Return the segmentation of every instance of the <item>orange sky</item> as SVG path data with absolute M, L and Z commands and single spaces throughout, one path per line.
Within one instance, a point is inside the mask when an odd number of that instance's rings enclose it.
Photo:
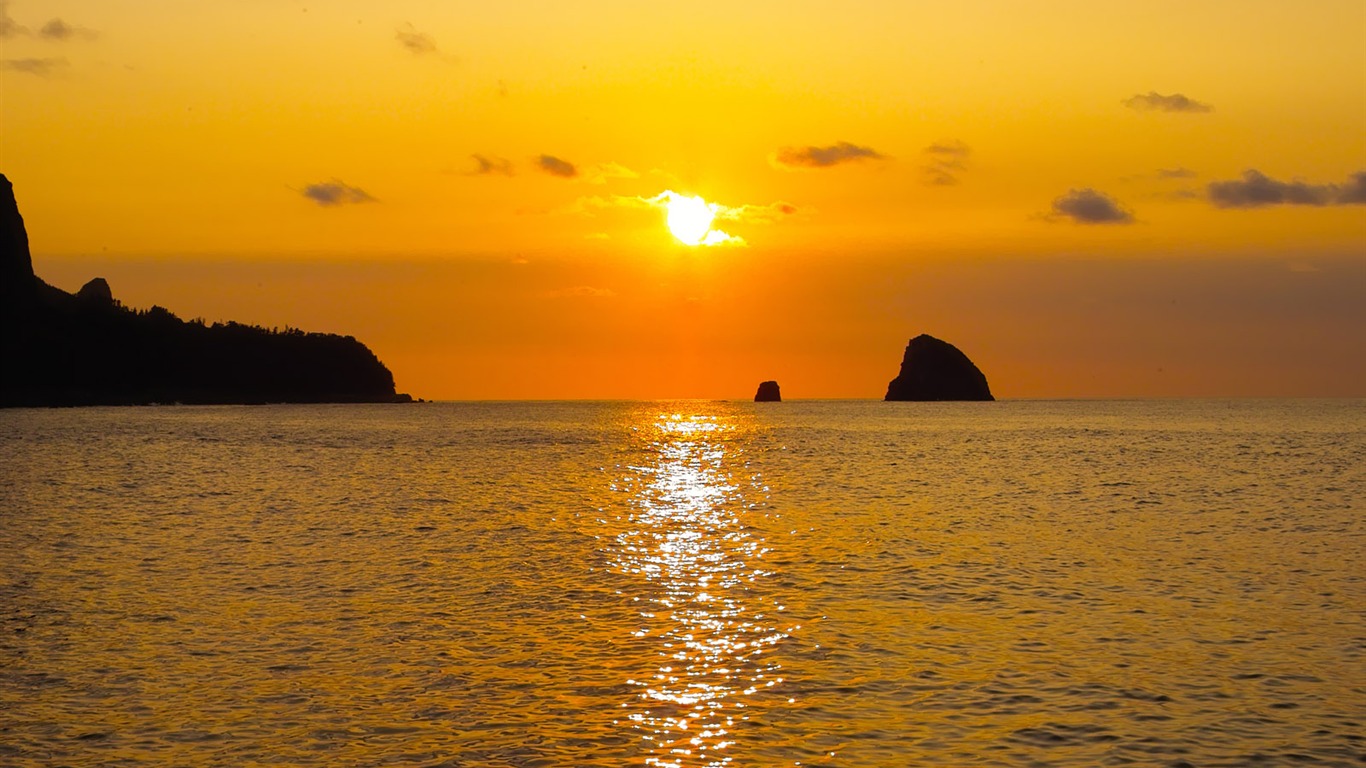
M 101 274 L 128 306 L 165 305 L 179 314 L 356 334 L 392 368 L 401 389 L 426 398 L 749 397 L 760 379 L 778 378 L 787 397 L 881 397 L 908 338 L 925 331 L 955 343 L 981 365 L 998 397 L 1366 395 L 1366 3 L 1328 0 L 1297 8 L 1282 2 L 782 2 L 333 2 L 0 1 L 0 168 L 15 184 L 40 276 L 68 291 Z M 669 235 L 658 200 L 666 189 L 715 202 L 728 245 L 689 248 Z

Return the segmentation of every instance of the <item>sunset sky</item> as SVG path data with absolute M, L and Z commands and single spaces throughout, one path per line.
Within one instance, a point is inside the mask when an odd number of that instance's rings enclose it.
M 885 0 L 642 3 L 638 0 L 523 2 L 200 0 L 0 0 L 0 170 L 14 183 L 40 278 L 71 291 L 98 274 L 129 307 L 164 306 L 181 315 L 356 335 L 392 369 L 400 390 L 431 399 L 750 397 L 759 380 L 778 379 L 787 398 L 882 397 L 909 337 L 926 332 L 954 343 L 982 367 L 998 397 L 1227 396 L 1366 396 L 1366 1 L 920 2 Z M 685 246 L 666 227 L 666 203 L 687 196 L 711 203 L 713 245 Z

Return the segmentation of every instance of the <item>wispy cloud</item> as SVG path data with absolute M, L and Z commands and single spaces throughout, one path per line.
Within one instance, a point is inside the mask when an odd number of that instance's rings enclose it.
M 584 173 L 584 180 L 593 184 L 602 184 L 614 179 L 636 179 L 641 175 L 622 165 L 612 162 L 597 164 Z
M 749 245 L 742 237 L 734 236 L 719 230 L 713 229 L 706 233 L 703 239 L 698 245 L 705 246 L 726 246 L 743 247 Z
M 1361 171 L 1351 175 L 1347 183 L 1340 189 L 1337 200 L 1338 204 L 1366 204 L 1366 171 Z
M 840 142 L 829 146 L 783 147 L 777 150 L 772 159 L 773 163 L 781 168 L 796 169 L 824 168 L 857 161 L 883 159 L 885 156 L 870 147 L 856 145 L 848 142 Z
M 669 189 L 653 197 L 618 195 L 581 197 L 570 207 L 569 212 L 589 214 L 599 210 L 618 208 L 645 210 L 667 210 L 668 205 L 676 199 L 693 197 Z M 795 205 L 782 201 L 763 205 L 747 204 L 732 206 L 716 203 L 708 203 L 717 221 L 741 222 L 759 224 L 771 224 L 786 218 L 808 212 Z
M 74 39 L 95 39 L 99 34 L 91 29 L 67 23 L 60 18 L 55 17 L 46 22 L 35 32 L 28 27 L 16 21 L 8 12 L 9 0 L 0 0 L 0 39 L 33 36 L 52 42 L 62 42 Z
M 777 202 L 765 205 L 756 205 L 748 204 L 732 207 L 720 206 L 715 217 L 719 220 L 765 224 L 775 223 L 783 219 L 803 213 L 801 209 L 792 204 L 784 202 Z
M 335 179 L 331 181 L 307 185 L 301 192 L 304 196 L 321 206 L 327 207 L 374 202 L 377 200 L 364 190 Z
M 10 59 L 0 61 L 0 70 L 11 71 L 43 77 L 48 77 L 69 66 L 68 60 L 63 57 L 49 57 L 47 58 L 32 58 Z
M 511 161 L 500 157 L 475 154 L 471 155 L 477 166 L 466 175 L 496 175 L 511 176 L 515 174 Z
M 667 213 L 671 204 L 680 200 L 692 200 L 696 197 L 669 190 L 651 197 L 619 195 L 601 196 L 590 196 L 579 198 L 567 211 L 591 216 L 598 212 L 613 209 L 641 210 Z M 778 202 L 760 205 L 746 204 L 733 206 L 712 202 L 704 202 L 713 214 L 713 225 L 718 222 L 738 222 L 754 224 L 770 224 L 807 212 L 797 206 L 786 202 Z M 713 246 L 717 245 L 742 246 L 747 244 L 744 239 L 713 227 L 699 245 Z
M 77 31 L 75 27 L 70 26 L 59 18 L 53 18 L 41 27 L 39 31 L 39 36 L 53 40 L 65 40 L 76 35 Z
M 579 175 L 579 171 L 573 163 L 567 161 L 551 155 L 543 154 L 535 158 L 535 163 L 539 169 L 548 174 L 562 178 L 574 178 Z
M 1318 206 L 1366 204 L 1366 170 L 1351 175 L 1345 184 L 1312 184 L 1300 181 L 1284 182 L 1269 177 L 1254 169 L 1246 170 L 1241 179 L 1211 182 L 1206 189 L 1208 200 L 1219 208 L 1254 208 L 1279 205 L 1295 205 Z
M 1213 106 L 1192 99 L 1180 93 L 1164 95 L 1151 90 L 1148 94 L 1138 94 L 1126 99 L 1123 103 L 1130 108 L 1141 111 L 1152 111 L 1186 113 L 1207 113 L 1213 111 Z
M 922 167 L 929 184 L 937 186 L 950 186 L 958 183 L 960 174 L 967 169 L 967 160 L 972 150 L 963 142 L 956 140 L 935 142 L 922 150 L 927 157 L 927 161 Z
M 416 56 L 434 54 L 439 50 L 435 41 L 430 35 L 418 32 L 409 22 L 396 30 L 395 38 L 401 46 Z
M 53 41 L 66 41 L 74 38 L 93 39 L 99 36 L 94 30 L 69 24 L 59 18 L 52 18 L 39 29 L 38 34 L 42 38 Z
M 24 35 L 29 33 L 28 29 L 14 20 L 9 14 L 8 9 L 9 4 L 8 0 L 0 0 L 0 39 L 4 39 Z
M 1156 173 L 1157 178 L 1162 179 L 1188 179 L 1197 177 L 1198 175 L 1195 171 L 1181 167 L 1171 169 L 1159 169 Z
M 572 205 L 562 211 L 567 213 L 582 214 L 591 216 L 600 211 L 614 208 L 637 209 L 651 209 L 663 206 L 657 206 L 652 202 L 652 198 L 633 196 L 614 195 L 604 196 L 593 195 L 578 198 Z
M 1132 213 L 1126 210 L 1116 201 L 1102 193 L 1090 188 L 1071 190 L 1053 201 L 1051 213 L 1043 217 L 1050 220 L 1067 219 L 1079 224 L 1131 224 L 1134 220 Z

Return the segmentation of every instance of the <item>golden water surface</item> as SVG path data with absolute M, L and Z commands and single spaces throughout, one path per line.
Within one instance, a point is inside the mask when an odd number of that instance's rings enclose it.
M 1183 766 L 1360 765 L 1366 760 L 1366 573 L 1362 523 L 1366 491 L 1366 405 L 1359 401 L 1172 401 L 1115 403 L 541 403 L 96 409 L 0 413 L 0 766 L 763 766 Z

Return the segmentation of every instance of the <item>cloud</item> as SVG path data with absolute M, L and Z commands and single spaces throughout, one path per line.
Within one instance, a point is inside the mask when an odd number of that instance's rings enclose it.
M 1162 179 L 1185 179 L 1194 178 L 1198 176 L 1197 172 L 1181 167 L 1171 169 L 1159 169 L 1156 173 L 1157 178 Z
M 11 17 L 8 10 L 9 0 L 0 0 L 0 39 L 35 35 L 47 41 L 62 42 L 76 38 L 93 39 L 99 36 L 95 31 L 68 23 L 59 18 L 52 18 L 35 32 L 26 26 L 20 24 Z
M 4 70 L 30 74 L 41 77 L 47 77 L 68 66 L 68 60 L 63 57 L 54 57 L 50 58 L 34 58 L 12 59 L 0 61 L 0 70 Z
M 1310 184 L 1300 181 L 1284 182 L 1273 179 L 1254 169 L 1245 171 L 1241 180 L 1218 181 L 1209 183 L 1206 190 L 1209 201 L 1219 208 L 1253 208 L 1277 205 L 1298 205 L 1317 206 L 1366 204 L 1366 170 L 1352 174 L 1345 185 L 1329 184 Z
M 1092 188 L 1071 189 L 1067 194 L 1054 199 L 1052 206 L 1052 212 L 1044 218 L 1055 220 L 1065 217 L 1078 224 L 1128 224 L 1133 222 L 1133 215 L 1119 205 L 1116 201 Z
M 1351 175 L 1347 183 L 1340 189 L 1337 200 L 1338 204 L 1366 204 L 1366 170 Z
M 1180 93 L 1164 95 L 1151 91 L 1146 94 L 1138 94 L 1126 99 L 1123 103 L 1130 108 L 1141 111 L 1153 111 L 1187 113 L 1207 113 L 1214 110 L 1211 105 L 1196 101 Z
M 733 206 L 712 202 L 705 203 L 713 214 L 713 227 L 699 244 L 705 246 L 743 246 L 748 245 L 744 239 L 715 228 L 717 222 L 739 222 L 757 224 L 772 224 L 788 217 L 809 212 L 790 203 L 782 201 L 763 205 L 748 204 Z M 691 199 L 695 197 L 670 190 L 666 190 L 652 197 L 619 195 L 581 197 L 564 212 L 592 215 L 599 211 L 614 209 L 640 210 L 666 213 L 671 203 L 680 199 Z
M 925 148 L 924 152 L 931 155 L 964 158 L 968 156 L 971 152 L 970 148 L 962 142 L 957 140 L 949 140 L 932 144 Z
M 599 211 L 615 208 L 640 209 L 649 209 L 655 207 L 650 198 L 644 198 L 636 196 L 611 195 L 606 197 L 593 195 L 579 198 L 572 204 L 559 212 L 592 216 Z
M 590 184 L 603 185 L 613 180 L 624 179 L 638 179 L 642 175 L 629 168 L 614 162 L 600 163 L 583 169 L 571 162 L 555 156 L 543 154 L 532 159 L 533 165 L 540 171 L 550 175 L 566 179 L 578 179 Z M 486 158 L 478 155 L 474 156 L 481 164 L 477 173 L 489 173 L 496 172 L 512 175 L 511 164 L 507 161 L 496 158 Z M 486 162 L 494 166 L 486 170 L 484 166 Z M 505 172 L 501 164 L 507 164 Z
M 807 168 L 821 168 L 868 159 L 881 159 L 885 157 L 870 147 L 859 146 L 848 142 L 840 142 L 834 145 L 823 147 L 812 146 L 802 147 L 783 147 L 777 150 L 772 160 L 777 166 L 790 169 Z
M 44 25 L 39 31 L 39 35 L 46 38 L 54 40 L 65 40 L 78 34 L 76 28 L 64 22 L 59 18 L 53 18 Z
M 543 172 L 562 178 L 576 178 L 579 174 L 578 169 L 572 163 L 550 155 L 542 154 L 536 158 L 535 163 Z
M 967 168 L 967 159 L 971 152 L 970 148 L 963 142 L 956 140 L 937 142 L 928 146 L 923 151 L 929 159 L 922 169 L 927 174 L 927 183 L 937 186 L 947 186 L 956 184 L 959 180 L 958 176 Z
M 0 0 L 0 39 L 4 39 L 28 34 L 29 30 L 25 27 L 19 24 L 9 15 L 8 8 L 8 0 Z
M 310 184 L 303 189 L 302 194 L 319 205 L 326 207 L 373 202 L 377 200 L 362 189 L 348 185 L 341 181 L 335 179 L 329 182 Z
M 64 41 L 78 37 L 86 39 L 93 39 L 98 36 L 95 31 L 69 24 L 58 18 L 52 18 L 38 30 L 38 35 L 43 38 L 54 41 Z
M 719 206 L 715 217 L 719 220 L 766 224 L 775 223 L 786 217 L 797 215 L 804 212 L 793 204 L 780 201 L 765 205 L 756 205 L 748 204 L 735 207 Z
M 708 231 L 699 245 L 704 246 L 724 246 L 744 247 L 748 245 L 742 237 L 734 236 L 719 230 L 713 229 Z
M 750 245 L 750 243 L 744 242 L 744 238 L 738 238 L 738 236 L 725 234 L 725 232 L 718 230 L 711 230 L 702 240 L 701 245 L 706 246 L 726 246 L 745 247 Z
M 475 160 L 477 167 L 466 175 L 496 175 L 513 176 L 514 172 L 511 161 L 506 159 L 494 156 L 486 156 L 478 154 L 474 154 L 470 157 Z
M 395 38 L 403 47 L 416 56 L 419 56 L 436 53 L 438 49 L 434 40 L 431 36 L 416 31 L 411 24 L 406 24 L 396 30 Z
M 617 163 L 608 162 L 599 164 L 588 170 L 584 176 L 586 181 L 593 184 L 603 184 L 612 179 L 634 179 L 639 178 L 639 174 Z
M 613 195 L 607 197 L 595 196 L 579 198 L 568 212 L 590 214 L 596 211 L 613 208 L 666 211 L 669 203 L 676 199 L 693 197 L 669 189 L 652 197 Z M 775 223 L 787 217 L 808 212 L 790 203 L 782 201 L 764 205 L 747 204 L 732 206 L 712 202 L 708 202 L 716 221 L 722 221 L 764 224 Z

